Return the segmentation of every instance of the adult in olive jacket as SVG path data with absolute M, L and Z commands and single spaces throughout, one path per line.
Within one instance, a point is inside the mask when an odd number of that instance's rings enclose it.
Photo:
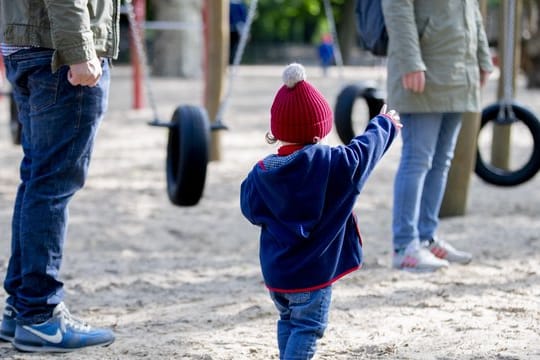
M 108 62 L 118 54 L 120 0 L 87 0 L 65 1 L 41 0 L 0 0 L 0 47 L 18 111 L 18 119 L 22 127 L 21 141 L 23 156 L 20 166 L 20 180 L 13 211 L 11 238 L 11 253 L 4 282 L 4 287 L 7 297 L 0 330 L 0 339 L 11 342 L 18 350 L 33 352 L 64 352 L 95 345 L 110 345 L 115 338 L 111 330 L 92 327 L 71 315 L 64 303 L 64 285 L 59 276 L 64 244 L 67 239 L 68 205 L 73 195 L 84 186 L 96 134 L 107 107 L 110 78 Z
M 388 105 L 400 112 L 403 124 L 402 136 L 403 144 L 401 159 L 395 180 L 392 230 L 394 250 L 393 264 L 395 268 L 419 271 L 432 271 L 446 266 L 451 262 L 468 263 L 473 258 L 471 254 L 457 250 L 437 235 L 438 215 L 454 150 L 462 119 L 463 112 L 476 112 L 480 110 L 480 90 L 493 68 L 487 40 L 477 0 L 383 0 L 382 5 L 389 38 L 387 87 L 388 91 Z

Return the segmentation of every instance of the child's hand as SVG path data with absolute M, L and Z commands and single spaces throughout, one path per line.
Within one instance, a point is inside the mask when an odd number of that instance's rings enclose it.
M 401 129 L 403 126 L 401 122 L 400 121 L 400 117 L 398 112 L 394 110 L 391 110 L 387 112 L 387 104 L 384 104 L 381 109 L 380 114 L 387 116 L 392 122 L 396 128 Z

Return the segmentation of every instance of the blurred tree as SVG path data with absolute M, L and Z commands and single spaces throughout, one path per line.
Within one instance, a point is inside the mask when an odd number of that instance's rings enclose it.
M 316 45 L 320 40 L 322 35 L 329 32 L 329 27 L 322 0 L 259 0 L 256 17 L 252 25 L 250 35 L 250 41 L 260 44 L 269 43 L 296 43 Z M 182 31 L 166 30 L 160 30 L 153 33 L 151 44 L 153 49 L 151 62 L 153 75 L 193 77 L 199 76 L 203 43 L 202 32 L 187 30 Z M 201 23 L 201 12 L 204 0 L 147 0 L 148 8 L 148 19 L 160 21 L 178 21 L 190 23 Z M 353 8 L 356 0 L 331 0 L 331 4 L 338 34 L 338 39 L 344 62 L 346 65 L 350 48 L 356 45 L 356 27 Z
M 153 74 L 159 76 L 176 76 L 192 78 L 200 77 L 202 73 L 201 62 L 202 64 L 202 54 L 204 45 L 202 27 L 202 12 L 203 0 L 152 0 L 148 3 L 151 5 L 151 13 L 156 21 L 175 22 L 180 22 L 192 27 L 191 28 L 179 30 L 156 30 L 152 43 L 153 46 L 152 57 L 149 61 L 151 65 Z
M 540 4 L 540 0 L 524 1 L 524 11 L 525 16 L 524 23 L 523 41 L 521 66 L 527 78 L 527 86 L 530 88 L 540 88 L 540 18 L 539 14 Z
M 259 43 L 290 43 L 317 44 L 320 40 L 322 35 L 329 32 L 327 17 L 324 10 L 324 6 L 321 0 L 259 0 L 258 4 L 257 17 L 252 25 L 251 36 L 251 41 Z M 339 42 L 345 63 L 348 57 L 350 46 L 356 46 L 356 32 L 354 14 L 354 8 L 355 0 L 330 0 L 337 29 Z
M 540 88 L 540 0 L 523 0 L 523 11 L 521 37 L 521 45 L 522 45 L 520 62 L 519 66 L 525 75 L 527 80 L 527 86 L 530 88 Z M 503 0 L 488 0 L 488 7 L 495 8 L 500 11 L 503 4 Z M 493 45 L 497 46 L 497 42 Z

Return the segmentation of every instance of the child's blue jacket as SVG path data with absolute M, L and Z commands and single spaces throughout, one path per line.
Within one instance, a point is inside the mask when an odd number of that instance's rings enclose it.
M 396 128 L 386 116 L 379 115 L 371 120 L 363 134 L 356 137 L 348 145 L 333 147 L 318 144 L 308 145 L 286 156 L 270 155 L 256 164 L 242 183 L 240 199 L 242 213 L 252 223 L 261 227 L 259 256 L 265 285 L 272 291 L 285 292 L 299 292 L 316 290 L 328 286 L 341 277 L 359 268 L 362 262 L 362 242 L 353 211 L 356 199 L 367 178 L 390 145 L 396 135 Z

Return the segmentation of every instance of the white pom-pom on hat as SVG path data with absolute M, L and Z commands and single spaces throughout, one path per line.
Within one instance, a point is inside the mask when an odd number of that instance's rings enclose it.
M 302 144 L 312 144 L 323 138 L 331 131 L 333 118 L 331 106 L 320 92 L 306 80 L 306 73 L 304 68 L 301 64 L 293 63 L 283 69 L 282 77 L 284 84 L 279 89 L 276 94 L 270 110 L 271 116 L 270 123 L 271 133 L 275 139 L 286 142 Z
M 297 83 L 301 81 L 306 80 L 306 75 L 305 68 L 301 64 L 297 63 L 291 63 L 284 69 L 282 77 L 284 84 L 289 88 L 293 88 Z

